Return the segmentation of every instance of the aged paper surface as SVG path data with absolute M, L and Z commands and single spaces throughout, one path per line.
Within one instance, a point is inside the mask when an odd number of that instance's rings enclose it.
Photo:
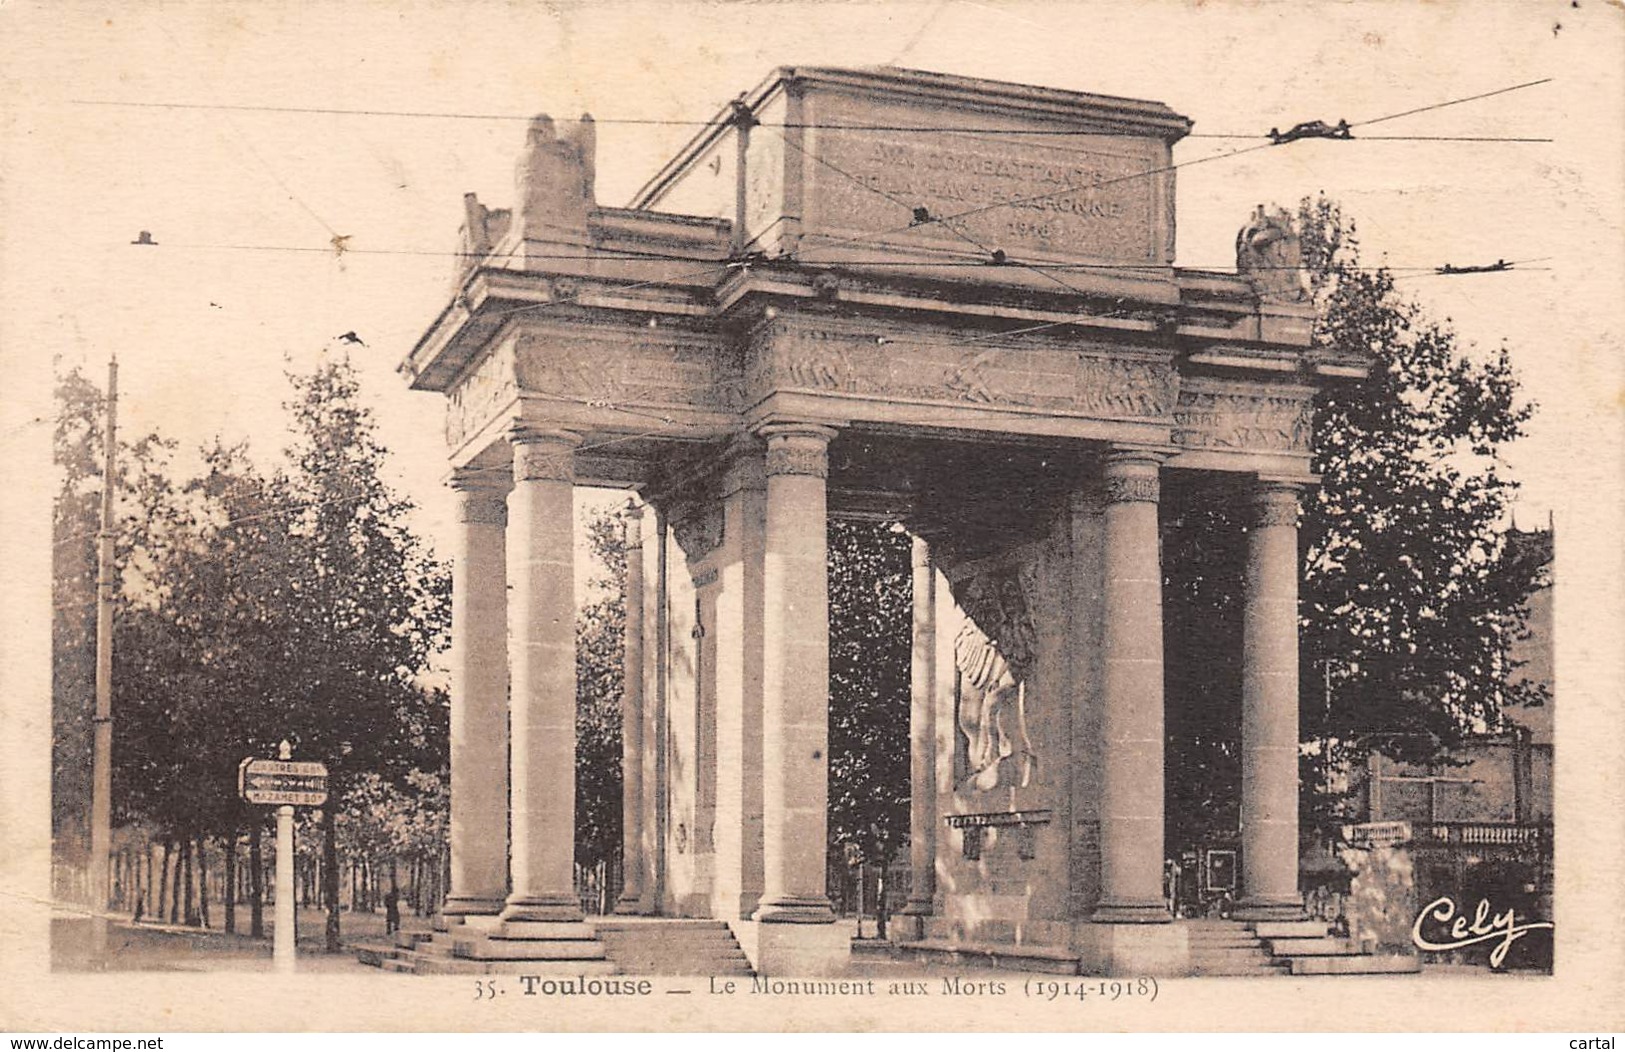
M 1625 868 L 1621 512 L 1625 507 L 1624 296 L 1625 13 L 1602 0 L 1510 4 L 970 3 L 382 4 L 3 4 L 0 288 L 5 496 L 0 535 L 8 575 L 0 649 L 5 734 L 0 736 L 0 1026 L 10 1031 L 367 1030 L 1609 1030 L 1625 1026 L 1625 931 L 1617 895 Z M 473 976 L 167 971 L 92 974 L 50 968 L 51 382 L 53 357 L 98 379 L 112 350 L 123 366 L 122 422 L 130 435 L 161 428 L 192 448 L 218 433 L 269 452 L 282 444 L 280 370 L 307 367 L 340 332 L 366 337 L 357 355 L 402 487 L 422 506 L 422 529 L 443 538 L 452 520 L 438 396 L 409 392 L 393 369 L 446 302 L 465 191 L 506 207 L 525 114 L 598 117 L 598 201 L 621 206 L 727 101 L 779 65 L 902 67 L 1165 102 L 1203 134 L 1255 136 L 1310 120 L 1385 121 L 1366 142 L 1312 142 L 1225 159 L 1243 140 L 1191 138 L 1177 147 L 1178 177 L 1178 265 L 1229 270 L 1236 232 L 1256 206 L 1325 191 L 1359 222 L 1366 257 L 1407 275 L 1401 286 L 1481 349 L 1506 343 L 1538 413 L 1507 468 L 1523 485 L 1519 523 L 1556 527 L 1556 962 L 1552 976 L 1448 975 L 1161 980 L 1155 1000 L 1024 996 L 1025 973 L 1008 972 L 1003 993 L 949 994 L 935 975 L 925 996 L 801 997 L 661 979 L 629 1011 L 625 998 L 527 996 L 515 975 L 497 975 L 506 995 L 484 999 Z M 1453 279 L 1433 269 L 1517 261 L 1512 273 Z M 1539 86 L 1404 118 L 1400 114 L 1550 78 Z M 164 254 L 140 255 L 143 230 Z

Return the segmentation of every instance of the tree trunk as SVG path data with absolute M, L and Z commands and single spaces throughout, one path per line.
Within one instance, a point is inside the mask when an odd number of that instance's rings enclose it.
M 201 926 L 206 929 L 211 926 L 209 908 L 209 891 L 208 887 L 209 873 L 207 850 L 207 837 L 200 831 L 196 837 L 196 847 L 199 893 L 199 911 Z
M 168 922 L 173 925 L 178 922 L 179 894 L 178 884 L 179 868 L 179 858 L 175 857 L 174 866 L 171 865 L 171 858 L 175 856 L 174 841 L 166 838 L 164 845 L 164 878 L 167 900 L 167 910 Z M 161 902 L 160 909 L 160 918 L 166 912 Z
M 264 937 L 263 914 L 263 896 L 264 884 L 262 838 L 261 824 L 257 818 L 250 823 L 250 908 L 251 937 L 259 939 Z
M 236 903 L 238 895 L 237 830 L 233 827 L 225 841 L 224 870 L 224 919 L 225 931 L 230 934 L 236 934 Z
M 323 868 L 324 890 L 327 901 L 326 934 L 326 953 L 341 953 L 339 898 L 339 872 L 336 837 L 336 810 L 331 806 L 323 809 Z
M 192 843 L 191 838 L 184 835 L 180 841 L 181 861 L 184 899 L 182 915 L 184 925 L 195 926 L 197 922 Z

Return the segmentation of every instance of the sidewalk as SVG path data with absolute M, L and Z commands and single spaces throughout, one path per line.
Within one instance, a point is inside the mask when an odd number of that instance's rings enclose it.
M 236 917 L 239 934 L 229 934 L 219 927 L 206 929 L 115 919 L 109 922 L 107 954 L 101 962 L 92 961 L 90 918 L 79 916 L 55 916 L 51 926 L 53 971 L 181 971 L 192 972 L 271 971 L 274 920 L 268 908 L 264 918 L 265 939 L 248 938 L 249 910 L 240 906 Z M 356 941 L 384 939 L 384 913 L 341 913 L 341 953 L 325 953 L 325 912 L 314 909 L 298 910 L 298 972 L 376 972 L 360 964 L 350 948 Z M 404 930 L 429 931 L 430 919 L 407 916 L 401 920 Z M 216 926 L 224 922 L 216 916 Z

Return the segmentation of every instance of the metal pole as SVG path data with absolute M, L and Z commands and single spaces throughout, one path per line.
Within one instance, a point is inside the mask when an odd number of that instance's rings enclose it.
M 278 807 L 277 818 L 276 896 L 273 938 L 274 971 L 281 973 L 295 972 L 296 950 L 294 870 L 295 849 L 294 838 L 294 808 L 291 804 Z M 280 745 L 279 758 L 285 761 L 291 759 L 291 746 L 285 739 Z
M 114 522 L 116 439 L 117 371 L 116 358 L 109 358 L 106 409 L 103 488 L 98 538 L 95 706 L 93 721 L 93 770 L 90 838 L 89 881 L 93 949 L 98 961 L 107 949 L 107 911 L 110 907 L 111 791 L 112 708 L 111 703 L 114 581 Z

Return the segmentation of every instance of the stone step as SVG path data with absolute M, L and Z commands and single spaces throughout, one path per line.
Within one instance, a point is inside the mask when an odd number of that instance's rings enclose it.
M 1198 977 L 1279 977 L 1291 974 L 1286 965 L 1281 963 L 1266 963 L 1253 965 L 1193 966 L 1191 975 Z
M 593 927 L 585 923 L 573 922 L 526 921 L 508 921 L 490 931 L 489 938 L 500 940 L 594 941 L 596 937 Z
M 466 959 L 512 961 L 582 961 L 603 960 L 605 956 L 603 944 L 595 940 L 532 940 L 481 938 L 453 940 L 452 956 Z
M 933 940 L 922 940 L 897 945 L 902 955 L 933 962 L 969 964 L 983 967 L 1048 974 L 1079 975 L 1080 962 L 1076 954 L 1061 948 L 991 943 L 961 943 Z
M 382 967 L 384 971 L 389 972 L 408 974 L 417 974 L 415 962 L 403 959 L 391 959 L 383 962 Z
M 1194 949 L 1200 947 L 1209 947 L 1262 948 L 1263 943 L 1258 937 L 1245 933 L 1191 933 L 1187 943 Z
M 1348 939 L 1324 936 L 1319 938 L 1281 938 L 1266 940 L 1269 950 L 1273 956 L 1290 958 L 1310 956 L 1352 956 L 1360 954 L 1360 948 Z
M 1353 956 L 1315 957 L 1296 958 L 1290 961 L 1291 974 L 1298 975 L 1404 974 L 1420 972 L 1420 959 L 1414 956 L 1398 954 L 1390 955 L 1362 954 Z
M 1324 921 L 1302 920 L 1300 921 L 1258 921 L 1250 925 L 1251 930 L 1259 937 L 1264 939 L 1281 938 L 1316 938 L 1328 936 L 1329 927 Z
M 624 931 L 632 932 L 669 931 L 722 931 L 732 933 L 726 921 L 702 918 L 653 918 L 641 919 L 604 917 L 595 919 L 593 923 L 598 930 L 607 932 Z
M 455 958 L 418 958 L 412 962 L 415 974 L 514 974 L 516 970 L 513 961 Z M 522 973 L 549 976 L 594 976 L 618 974 L 614 965 L 607 960 L 589 961 L 542 961 L 524 961 Z
M 430 941 L 434 938 L 435 933 L 431 931 L 396 931 L 395 936 L 395 945 L 400 948 L 407 949 L 414 949 L 417 945 Z
M 1234 950 L 1223 953 L 1203 953 L 1194 949 L 1191 953 L 1191 964 L 1211 964 L 1217 961 L 1234 961 L 1238 964 L 1257 964 L 1276 960 L 1263 951 Z
M 377 967 L 381 967 L 387 962 L 396 958 L 401 951 L 397 947 L 381 943 L 355 943 L 352 948 L 358 961 L 363 964 Z

